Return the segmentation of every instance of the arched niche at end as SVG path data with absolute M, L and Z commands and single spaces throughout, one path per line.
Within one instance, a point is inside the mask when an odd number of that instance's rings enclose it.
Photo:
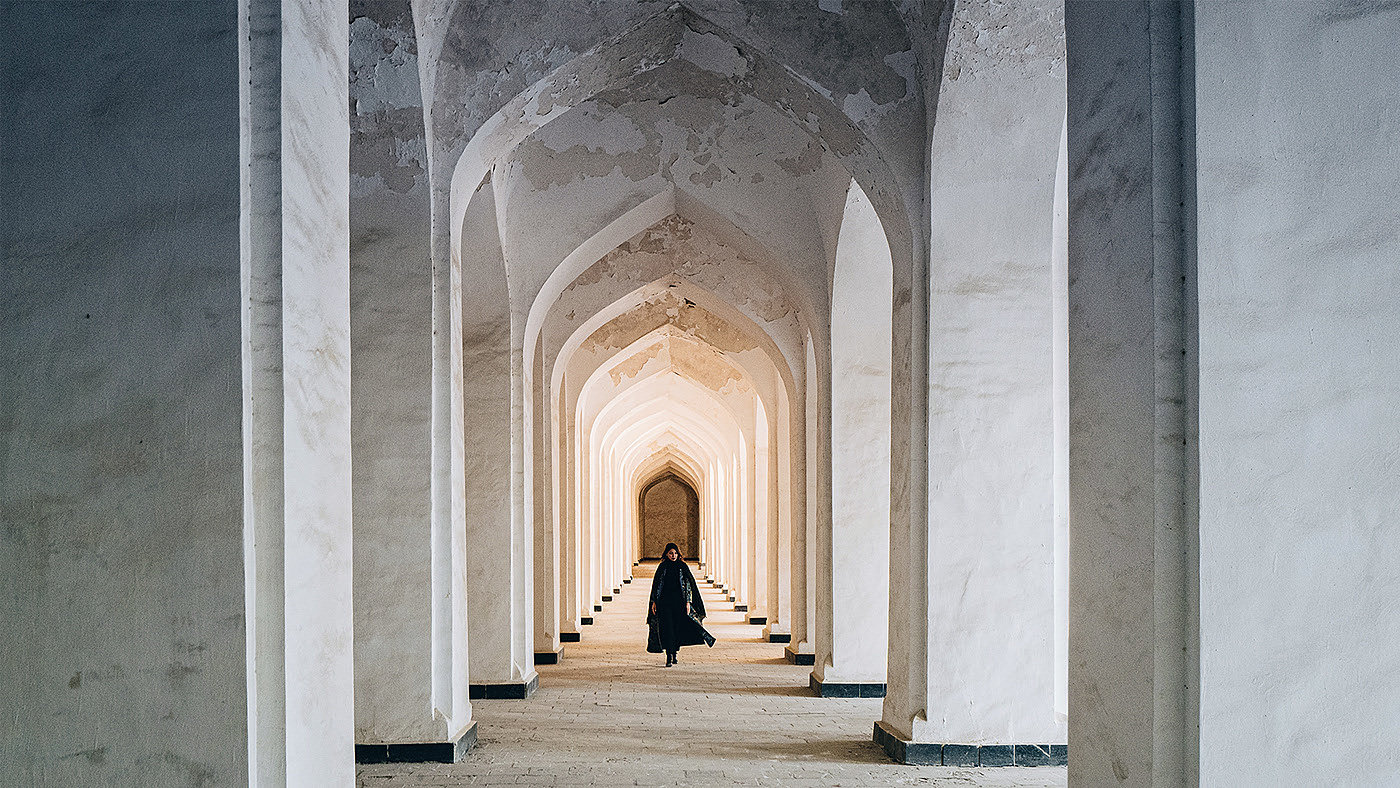
M 666 544 L 673 542 L 678 545 L 682 556 L 698 556 L 700 533 L 699 498 L 695 489 L 681 477 L 668 468 L 643 486 L 638 501 L 641 537 L 639 547 L 641 558 L 660 558 Z

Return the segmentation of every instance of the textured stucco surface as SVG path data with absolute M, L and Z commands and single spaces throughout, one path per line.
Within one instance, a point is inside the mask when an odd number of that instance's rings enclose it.
M 1388 3 L 1298 3 L 1283 7 L 1256 2 L 1200 7 L 1196 16 L 1200 359 L 1200 762 L 1202 784 L 1393 783 L 1400 779 L 1400 750 L 1391 732 L 1399 729 L 1400 611 L 1396 604 L 1400 534 L 1394 526 L 1400 373 L 1395 295 L 1400 284 L 1400 223 L 1393 208 L 1399 198 L 1400 138 L 1394 111 L 1400 104 L 1400 68 L 1388 53 L 1400 24 L 1400 9 Z
M 247 781 L 244 654 L 239 346 L 238 22 L 233 8 L 135 3 L 4 2 L 0 8 L 8 32 L 0 67 L 0 299 L 0 589 L 0 708 L 0 781 L 15 785 L 233 785 Z

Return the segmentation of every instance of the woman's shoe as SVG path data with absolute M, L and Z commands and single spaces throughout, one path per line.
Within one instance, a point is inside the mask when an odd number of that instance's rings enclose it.
M 674 656 L 669 653 L 668 652 L 665 667 L 671 667 L 675 661 Z

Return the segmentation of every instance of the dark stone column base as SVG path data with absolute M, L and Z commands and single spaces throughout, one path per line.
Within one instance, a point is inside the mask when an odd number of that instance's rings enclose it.
M 629 584 L 632 582 L 632 578 L 628 577 L 630 578 L 625 578 L 622 582 L 625 584 Z
M 590 616 L 585 616 L 580 618 L 580 625 L 592 625 L 594 622 L 594 618 Z
M 619 595 L 621 591 L 621 587 L 615 587 L 612 591 L 612 592 L 614 596 Z
M 357 764 L 403 763 L 455 763 L 463 761 L 468 753 L 477 743 L 477 725 L 474 721 L 466 731 L 456 742 L 406 743 L 384 744 L 355 744 L 355 760 Z
M 911 742 L 900 739 L 883 721 L 877 721 L 874 726 L 873 740 L 882 747 L 890 758 L 901 764 L 968 767 L 1039 766 L 1067 766 L 1067 745 L 998 744 L 986 745 L 950 744 Z
M 613 597 L 610 593 L 609 595 L 604 595 L 600 598 L 602 602 L 609 602 L 613 601 Z M 595 611 L 601 611 L 601 606 L 595 606 Z
M 469 696 L 471 700 L 484 699 L 527 699 L 537 692 L 539 676 L 535 674 L 529 681 L 523 682 L 492 683 L 486 684 L 470 684 L 469 691 Z
M 561 643 L 577 642 L 581 642 L 581 633 L 577 632 L 561 632 L 560 637 Z
M 750 616 L 747 621 L 748 624 L 753 625 L 767 625 L 767 616 Z
M 800 665 L 815 665 L 815 653 L 801 653 L 796 650 L 790 644 L 785 650 L 786 660 L 793 664 Z
M 768 641 L 772 643 L 790 643 L 791 639 L 791 635 L 787 633 L 770 633 L 768 636 Z
M 733 609 L 737 612 L 748 612 L 748 604 L 736 604 Z
M 824 682 L 812 674 L 809 678 L 809 686 L 818 697 L 827 698 L 883 698 L 886 694 L 886 683 L 846 683 Z
M 551 651 L 534 651 L 534 662 L 538 665 L 549 665 L 558 664 L 561 659 L 564 650 L 562 645 Z
M 601 612 L 602 610 L 602 605 L 600 604 L 596 604 L 593 606 L 594 612 Z M 611 601 L 606 599 L 603 601 Z

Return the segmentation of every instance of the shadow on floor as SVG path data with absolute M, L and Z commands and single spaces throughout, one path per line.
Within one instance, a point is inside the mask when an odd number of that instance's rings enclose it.
M 737 695 L 757 695 L 795 697 L 811 697 L 815 695 L 808 686 L 787 685 L 789 686 L 748 686 L 718 689 L 716 691 L 722 691 Z
M 828 762 L 838 764 L 865 763 L 870 764 L 890 764 L 890 760 L 880 747 L 872 742 L 846 739 L 816 739 L 794 738 L 788 741 L 769 743 L 739 742 L 732 745 L 732 754 L 757 760 L 791 760 L 807 762 Z

